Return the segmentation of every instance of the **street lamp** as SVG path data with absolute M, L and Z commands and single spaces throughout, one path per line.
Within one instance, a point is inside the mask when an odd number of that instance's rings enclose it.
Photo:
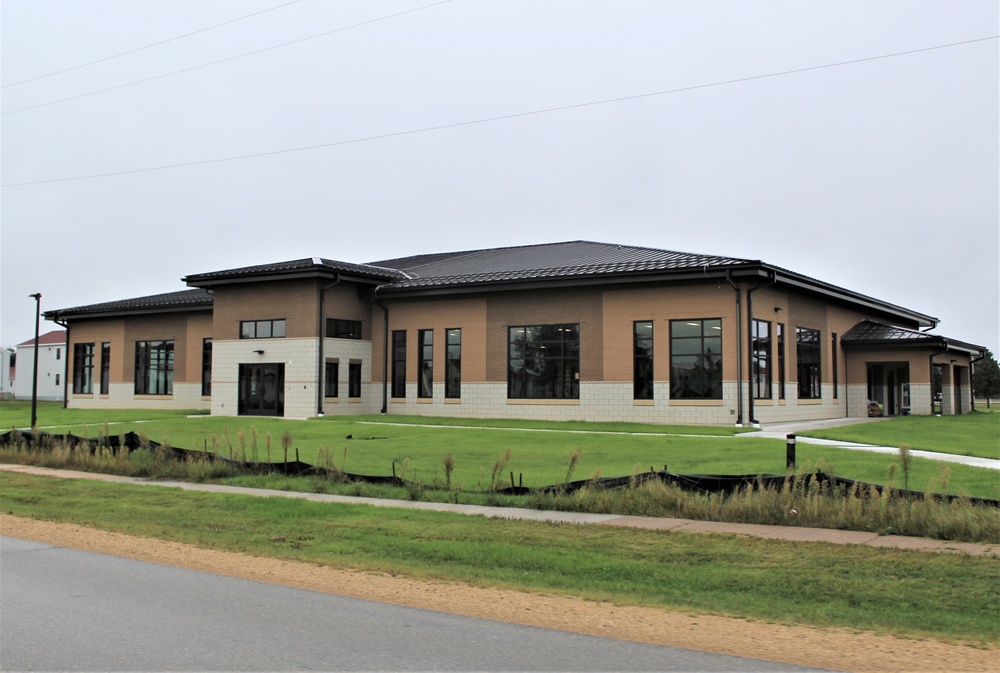
M 28 295 L 36 300 L 35 340 L 33 360 L 32 402 L 31 411 L 31 428 L 34 429 L 37 424 L 37 384 L 38 378 L 39 338 L 40 304 L 41 293 L 37 293 Z

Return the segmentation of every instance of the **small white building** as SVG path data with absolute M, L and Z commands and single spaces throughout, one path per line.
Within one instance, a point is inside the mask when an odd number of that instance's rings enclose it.
M 39 336 L 37 345 L 38 357 L 37 400 L 60 401 L 64 399 L 66 363 L 67 352 L 66 347 L 66 332 L 62 330 L 55 330 Z M 36 345 L 35 338 L 16 345 L 16 375 L 13 388 L 16 399 L 27 400 L 32 398 L 33 376 L 33 369 Z
M 0 399 L 10 399 L 14 393 L 14 364 L 16 360 L 15 349 L 11 347 L 4 346 L 0 346 Z

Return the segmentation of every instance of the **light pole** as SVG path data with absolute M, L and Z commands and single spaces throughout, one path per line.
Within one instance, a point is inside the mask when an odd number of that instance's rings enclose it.
M 41 293 L 28 295 L 36 300 L 35 340 L 35 345 L 33 359 L 32 405 L 31 408 L 31 426 L 32 430 L 37 426 L 37 384 L 38 378 L 39 338 L 40 304 Z

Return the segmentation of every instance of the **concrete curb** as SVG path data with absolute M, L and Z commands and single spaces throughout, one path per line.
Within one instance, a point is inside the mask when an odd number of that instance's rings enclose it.
M 161 481 L 114 475 L 12 464 L 0 464 L 0 471 L 70 479 L 81 479 L 176 488 L 189 491 L 222 493 L 260 497 L 280 497 L 312 501 L 444 512 L 493 518 L 599 525 L 657 530 L 732 535 L 798 542 L 824 542 L 834 544 L 849 544 L 873 547 L 1000 557 L 1000 544 L 965 543 L 904 536 L 883 536 L 869 532 L 800 527 L 734 523 L 666 518 L 554 511 L 370 498 L 249 488 L 221 485 L 171 481 Z

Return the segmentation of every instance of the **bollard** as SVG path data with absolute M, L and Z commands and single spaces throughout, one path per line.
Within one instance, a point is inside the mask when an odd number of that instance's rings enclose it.
M 796 456 L 795 454 L 796 448 L 796 438 L 795 434 L 788 434 L 786 437 L 786 469 L 795 469 Z

